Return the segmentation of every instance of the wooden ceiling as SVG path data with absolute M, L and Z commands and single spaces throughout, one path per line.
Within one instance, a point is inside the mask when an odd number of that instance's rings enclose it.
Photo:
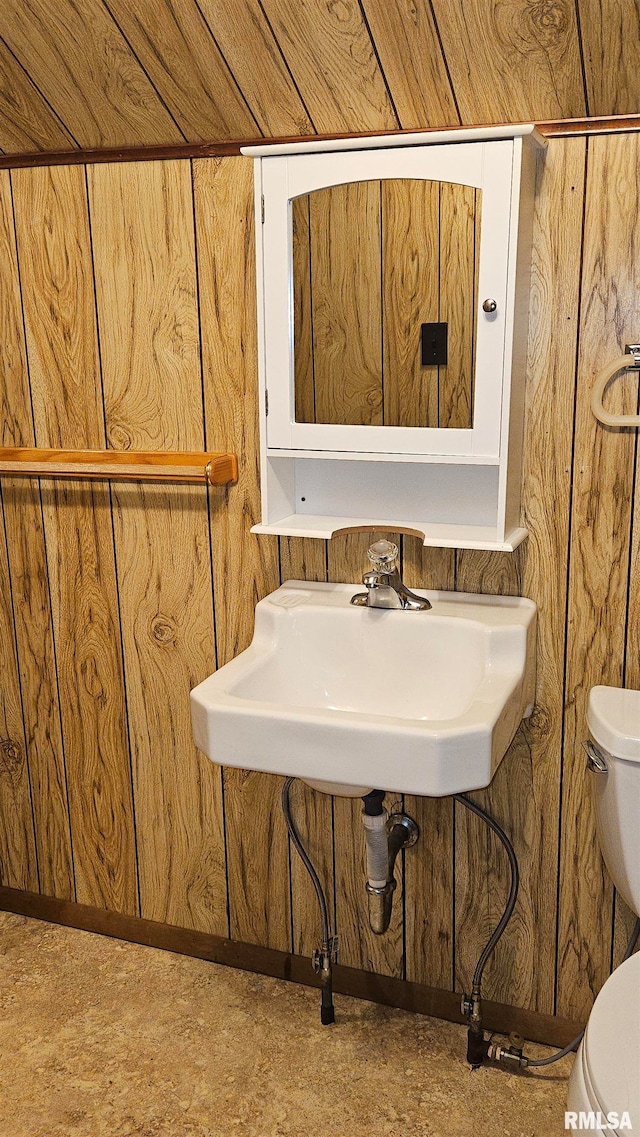
M 231 138 L 377 130 L 506 121 L 539 120 L 632 113 L 640 111 L 640 72 L 636 52 L 640 31 L 640 0 L 134 0 L 2 0 L 0 31 L 0 148 L 7 153 L 217 141 Z

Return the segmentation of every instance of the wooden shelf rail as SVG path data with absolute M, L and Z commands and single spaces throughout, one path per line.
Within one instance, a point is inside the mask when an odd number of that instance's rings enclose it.
M 29 448 L 0 448 L 0 476 L 11 476 L 144 481 L 169 482 L 200 482 L 210 485 L 223 485 L 238 480 L 237 455 L 224 452 L 171 452 L 147 451 L 79 450 Z

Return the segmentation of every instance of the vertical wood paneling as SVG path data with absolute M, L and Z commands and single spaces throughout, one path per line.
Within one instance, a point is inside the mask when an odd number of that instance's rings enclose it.
M 315 423 L 315 402 L 313 356 L 311 256 L 311 238 L 309 208 L 310 204 L 310 195 L 303 195 L 292 200 L 292 248 L 294 359 L 295 389 L 295 408 L 296 422 Z
M 255 320 L 255 270 L 253 204 L 253 174 L 251 162 L 243 158 L 198 160 L 193 163 L 201 315 L 207 445 L 235 450 L 241 459 L 238 484 L 212 491 L 212 527 L 218 664 L 224 664 L 246 647 L 253 633 L 253 602 L 278 585 L 278 539 L 251 535 L 249 529 L 259 516 L 259 457 L 256 377 L 257 355 Z
M 438 368 L 421 366 L 420 323 L 439 321 L 439 185 L 435 182 L 406 179 L 392 179 L 382 183 L 382 203 L 384 423 L 396 426 L 438 426 Z
M 41 892 L 62 899 L 75 899 L 75 890 L 67 779 L 62 732 L 43 517 L 38 482 L 6 479 L 3 484 L 3 499 L 23 706 Z
M 453 951 L 454 942 L 454 804 L 450 798 L 442 799 L 405 796 L 405 810 L 420 826 L 420 839 L 414 847 L 405 852 L 406 976 L 408 980 L 446 989 L 454 989 Z
M 203 369 L 205 373 L 206 446 L 235 449 L 242 461 L 237 485 L 213 491 L 213 538 L 216 599 L 216 633 L 218 664 L 223 664 L 247 647 L 253 632 L 253 602 L 278 585 L 277 537 L 255 537 L 248 532 L 259 516 L 259 469 L 256 324 L 255 318 L 256 290 L 255 249 L 253 245 L 253 187 L 251 162 L 243 158 L 205 158 L 193 162 L 193 181 L 196 211 Z
M 77 900 L 133 915 L 138 911 L 131 789 L 109 493 L 104 484 L 75 481 L 52 487 L 43 482 L 44 521 L 65 751 L 67 761 Z M 104 437 L 95 322 L 95 309 L 84 172 L 79 166 L 17 171 L 13 176 L 15 211 L 36 439 L 38 446 L 103 447 Z
M 306 538 L 280 537 L 279 541 L 280 545 L 280 578 L 283 583 L 288 580 L 312 580 L 316 581 L 327 580 L 327 543 L 316 539 Z
M 0 875 L 3 883 L 12 887 L 38 891 L 38 877 L 33 820 L 16 651 L 5 533 L 3 524 L 0 528 L 0 636 L 3 647 L 2 658 L 2 687 L 0 691 Z
M 313 351 L 316 421 L 323 423 L 341 423 L 359 425 L 382 425 L 381 286 L 380 182 L 372 181 L 336 186 L 314 193 L 310 198 L 312 310 L 313 314 Z
M 132 749 L 141 907 L 143 917 L 223 934 L 227 932 L 225 869 L 220 771 L 195 750 L 190 729 L 189 690 L 215 668 L 207 490 L 195 487 L 114 485 L 112 490 L 130 736 Z M 196 450 L 204 447 L 199 351 L 193 212 L 189 163 L 170 162 L 91 167 L 89 174 L 90 196 L 107 434 L 111 442 L 136 449 L 154 448 Z
M 67 766 L 77 900 L 127 914 L 137 914 L 138 905 L 131 788 L 109 496 L 106 488 L 74 482 L 52 488 L 43 487 L 43 507 L 64 742 Z M 39 446 L 79 445 L 58 438 L 37 439 Z
M 591 139 L 589 148 L 576 417 L 570 559 L 568 645 L 563 783 L 563 819 L 560 872 L 560 921 L 557 1004 L 559 1013 L 584 1015 L 609 970 L 611 943 L 612 886 L 605 872 L 595 836 L 594 813 L 581 744 L 586 736 L 586 709 L 590 686 L 600 683 L 621 686 L 623 679 L 625 623 L 629 574 L 635 433 L 601 426 L 590 409 L 590 389 L 596 373 L 623 350 L 624 342 L 636 342 L 640 280 L 637 227 L 640 210 L 640 136 L 623 138 Z M 608 397 L 610 406 L 634 414 L 637 403 L 637 377 L 617 380 Z
M 473 363 L 476 315 L 475 300 L 475 280 L 476 208 L 480 206 L 480 194 L 470 186 L 440 183 L 440 227 L 439 320 L 448 324 L 448 363 L 439 368 L 439 405 L 438 426 L 470 430 L 472 424 Z
M 75 897 L 65 768 L 61 730 L 45 544 L 39 485 L 36 480 L 4 479 L 2 490 L 23 710 L 39 866 L 40 888 L 45 894 L 71 900 Z M 0 307 L 0 338 L 4 366 L 0 369 L 1 441 L 6 446 L 35 445 L 32 419 L 9 173 L 0 176 L 0 272 L 3 298 Z M 3 591 L 9 594 L 9 581 Z
M 527 929 L 527 942 L 531 941 L 530 974 L 531 1005 L 549 1012 L 553 1009 L 550 987 L 555 963 L 547 946 L 552 944 L 557 930 L 556 888 L 563 716 L 567 601 L 566 592 L 571 493 L 572 440 L 575 396 L 575 364 L 579 302 L 581 231 L 584 200 L 585 141 L 577 139 L 553 148 L 539 161 L 532 267 L 523 467 L 523 520 L 530 532 L 522 567 L 522 592 L 538 605 L 536 701 L 533 716 L 522 725 L 523 740 L 530 754 L 530 781 L 523 793 L 526 802 L 524 834 L 533 851 L 528 863 L 531 930 Z
M 255 603 L 279 585 L 278 539 L 253 535 L 248 531 L 259 515 L 258 475 L 257 352 L 255 321 L 255 276 L 252 166 L 248 160 L 237 158 L 225 160 L 200 160 L 193 163 L 196 216 L 200 301 L 205 392 L 206 442 L 209 448 L 229 448 L 240 456 L 239 480 L 235 486 L 211 492 L 212 553 L 214 572 L 217 662 L 222 665 L 247 646 L 252 636 Z M 289 876 L 287 834 L 280 812 L 281 778 L 229 769 L 224 774 L 224 782 L 231 934 L 236 938 L 285 949 L 290 947 Z

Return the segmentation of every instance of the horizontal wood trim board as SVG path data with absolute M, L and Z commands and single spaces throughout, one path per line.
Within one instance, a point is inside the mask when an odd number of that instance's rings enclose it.
M 156 948 L 313 987 L 320 987 L 320 980 L 306 957 L 141 918 L 122 915 L 95 907 L 0 886 L 0 910 L 9 912 Z M 340 965 L 335 965 L 333 986 L 336 993 L 463 1024 L 458 993 Z M 570 1020 L 486 1000 L 482 1005 L 485 1029 L 507 1034 L 515 1031 L 528 1040 L 562 1047 L 577 1036 L 583 1025 Z
M 396 136 L 416 133 L 416 129 L 335 133 L 311 135 L 248 138 L 204 143 L 183 143 L 160 145 L 91 149 L 76 149 L 59 151 L 5 154 L 0 154 L 0 170 L 60 165 L 96 164 L 237 156 L 245 146 L 340 140 L 347 138 Z M 640 132 L 640 114 L 537 122 L 536 127 L 547 138 Z M 424 129 L 425 137 L 434 130 L 442 131 L 443 127 Z M 505 125 L 504 124 L 465 124 L 465 128 L 471 126 Z
M 31 477 L 35 476 L 145 481 L 170 481 L 201 482 L 213 485 L 222 485 L 237 481 L 238 467 L 236 455 L 227 452 L 100 450 L 75 450 L 26 447 L 0 448 L 0 475 Z
M 10 154 L 0 154 L 0 169 L 63 165 L 84 165 L 214 157 L 239 155 L 242 146 L 264 144 L 265 138 L 256 138 L 249 140 L 234 140 L 209 143 L 182 143 L 162 145 L 91 149 L 78 149 L 59 151 Z

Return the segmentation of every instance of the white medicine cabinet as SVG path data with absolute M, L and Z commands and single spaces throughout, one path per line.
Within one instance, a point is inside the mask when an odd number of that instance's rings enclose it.
M 262 521 L 254 531 L 324 538 L 347 528 L 378 528 L 418 533 L 426 545 L 512 550 L 527 536 L 519 518 L 523 396 L 536 151 L 545 143 L 532 126 L 513 126 L 249 147 L 242 150 L 255 158 L 259 357 L 261 393 L 261 467 Z

